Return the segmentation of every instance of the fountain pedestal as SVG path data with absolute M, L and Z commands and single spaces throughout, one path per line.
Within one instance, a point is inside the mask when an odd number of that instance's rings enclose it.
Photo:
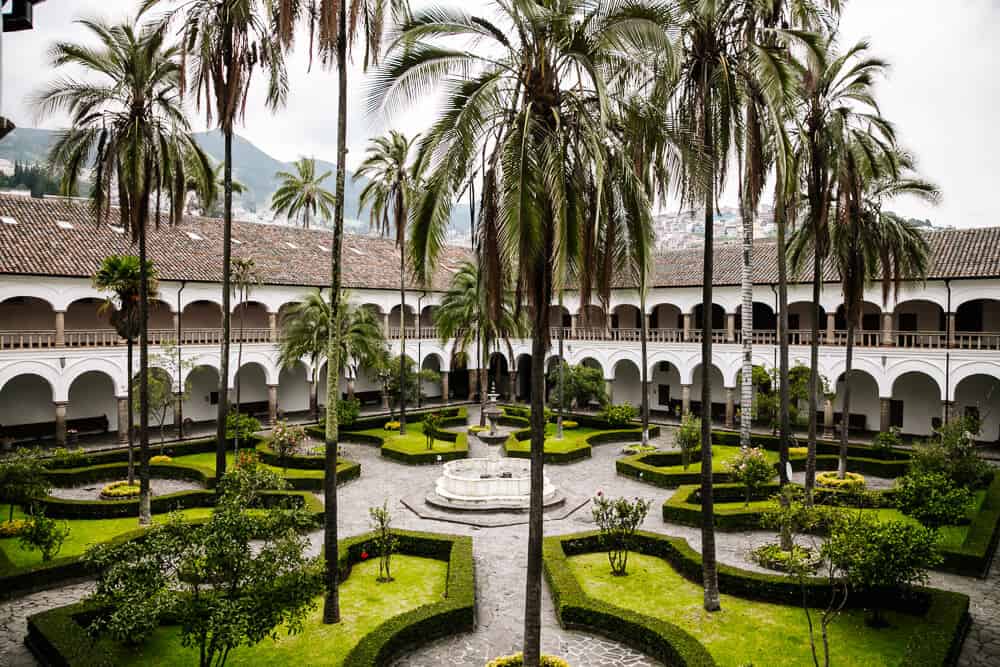
M 443 464 L 443 474 L 437 480 L 434 492 L 426 499 L 430 504 L 440 507 L 468 510 L 527 510 L 530 505 L 530 461 L 507 458 L 474 458 L 454 461 Z M 547 507 L 562 502 L 564 498 L 556 486 L 545 476 L 543 484 L 543 505 Z

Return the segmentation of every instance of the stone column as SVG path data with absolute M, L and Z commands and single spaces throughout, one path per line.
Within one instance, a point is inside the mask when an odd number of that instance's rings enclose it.
M 515 370 L 510 372 L 509 377 L 509 398 L 512 402 L 516 402 L 518 398 L 517 394 L 518 392 L 518 372 Z
M 180 327 L 181 314 L 178 312 L 174 312 L 172 315 L 173 330 L 176 334 Z M 183 341 L 177 341 L 179 344 Z
M 836 324 L 835 313 L 826 313 L 826 344 L 831 345 L 835 344 L 835 338 Z
M 55 311 L 55 346 L 62 347 L 66 345 L 65 337 L 65 311 Z
M 726 339 L 727 343 L 736 343 L 736 317 L 735 313 L 730 313 L 726 315 L 726 326 L 727 324 Z
M 891 406 L 891 398 L 880 398 L 880 432 L 888 432 L 890 428 Z
M 947 335 L 947 343 L 948 347 L 954 347 L 956 342 L 956 317 L 955 313 L 948 313 L 946 321 Z
M 575 339 L 579 321 L 579 315 L 573 314 L 571 317 L 571 327 L 570 325 L 571 333 L 571 337 Z
M 727 386 L 726 391 L 725 420 L 725 427 L 728 429 L 733 429 L 734 425 L 736 394 L 736 388 L 728 388 Z
M 681 384 L 682 415 L 690 414 L 690 405 L 692 384 Z
M 468 381 L 469 387 L 469 393 L 468 398 L 471 400 L 478 392 L 478 382 L 479 376 L 478 369 L 469 369 L 468 372 L 469 377 Z
M 117 440 L 119 444 L 127 444 L 128 440 L 128 415 L 129 411 L 128 400 L 128 396 L 117 397 L 118 420 Z
M 309 408 L 311 416 L 318 416 L 318 404 L 317 383 L 310 379 L 307 379 L 307 388 L 309 399 Z
M 267 384 L 268 394 L 268 421 L 269 425 L 275 424 L 277 420 L 278 404 L 278 397 L 277 392 L 278 388 L 278 384 Z
M 272 312 L 268 314 L 269 327 L 270 331 L 269 333 L 270 337 L 269 338 L 270 342 L 278 342 L 278 334 L 277 313 Z
M 606 392 L 608 399 L 609 404 L 614 405 L 614 382 L 611 378 L 607 380 L 605 380 Z
M 173 421 L 175 430 L 178 438 L 183 438 L 183 404 L 184 396 L 183 392 L 174 392 Z
M 613 314 L 609 312 L 606 316 L 606 332 L 609 336 L 613 328 Z
M 388 311 L 384 315 L 384 332 L 387 339 L 389 335 L 390 320 Z
M 449 403 L 449 371 L 441 371 L 441 380 L 442 400 L 445 404 Z
M 834 425 L 834 410 L 833 401 L 829 399 L 825 399 L 824 404 L 824 437 L 829 439 L 834 437 L 835 430 Z M 847 416 L 842 414 L 842 421 L 841 426 L 843 429 L 846 425 Z
M 692 313 L 683 313 L 683 340 L 686 342 L 691 340 Z
M 58 446 L 62 447 L 66 446 L 67 434 L 66 415 L 68 402 L 54 402 L 55 412 L 55 441 Z
M 895 346 L 895 340 L 893 328 L 893 313 L 889 312 L 882 312 L 882 321 L 881 344 L 883 346 Z

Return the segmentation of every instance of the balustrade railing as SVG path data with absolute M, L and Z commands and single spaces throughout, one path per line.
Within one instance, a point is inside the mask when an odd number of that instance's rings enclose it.
M 979 350 L 996 350 L 1000 349 L 1000 333 L 995 332 L 987 333 L 965 332 L 956 332 L 954 336 L 954 342 L 952 347 L 960 349 Z
M 663 343 L 680 343 L 684 342 L 684 333 L 683 329 L 674 329 L 658 328 L 648 330 L 648 339 L 650 342 Z
M 433 339 L 438 337 L 437 330 L 435 327 L 422 326 L 420 327 L 405 327 L 405 332 L 407 339 Z M 398 340 L 404 328 L 398 327 L 388 327 L 386 334 L 387 338 L 391 340 Z
M 55 337 L 56 332 L 53 330 L 21 330 L 19 331 L 0 331 L 0 349 L 27 349 L 51 347 L 55 345 Z
M 897 331 L 892 333 L 895 347 L 935 349 L 948 347 L 948 336 L 946 332 L 926 331 Z

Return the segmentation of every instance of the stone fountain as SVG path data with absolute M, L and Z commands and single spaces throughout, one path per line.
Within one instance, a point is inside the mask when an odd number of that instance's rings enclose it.
M 497 404 L 497 399 L 499 395 L 494 389 L 487 394 L 488 402 L 483 411 L 489 424 L 489 431 L 478 433 L 477 437 L 486 444 L 495 446 L 502 445 L 506 440 L 509 434 L 497 432 L 497 419 L 503 415 L 502 409 Z

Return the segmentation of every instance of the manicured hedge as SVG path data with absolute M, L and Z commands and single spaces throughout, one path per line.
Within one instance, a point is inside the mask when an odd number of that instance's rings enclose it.
M 429 465 L 466 458 L 468 454 L 468 435 L 464 433 L 459 433 L 439 431 L 436 435 L 437 439 L 454 442 L 455 448 L 449 451 L 422 450 L 417 452 L 413 452 L 395 448 L 390 444 L 383 444 L 381 448 L 381 457 L 411 465 Z
M 124 478 L 127 474 L 128 464 L 119 462 L 84 466 L 77 468 L 65 468 L 46 471 L 46 476 L 53 486 L 64 487 L 75 486 Z M 207 488 L 212 488 L 215 484 L 214 470 L 188 464 L 170 463 L 150 463 L 151 476 L 169 479 L 185 480 L 201 484 Z M 135 470 L 138 474 L 138 465 Z
M 446 596 L 441 601 L 418 608 L 384 622 L 365 637 L 344 658 L 344 667 L 357 667 L 388 664 L 393 658 L 414 647 L 448 635 L 472 630 L 474 625 L 474 585 L 472 539 L 467 537 L 403 531 L 394 531 L 399 538 L 398 552 L 448 561 Z M 119 644 L 103 639 L 96 642 L 88 635 L 81 619 L 92 609 L 85 603 L 75 603 L 28 617 L 28 633 L 25 642 L 42 664 L 87 667 L 117 663 L 116 657 L 124 650 Z M 342 541 L 339 546 L 339 568 L 343 579 L 349 576 L 352 565 L 359 561 L 362 549 L 371 551 L 370 540 L 372 536 L 368 534 Z
M 618 474 L 636 479 L 663 488 L 673 488 L 688 484 L 695 484 L 700 482 L 700 470 L 695 468 L 687 470 L 665 470 L 666 467 L 681 465 L 682 461 L 680 452 L 662 452 L 658 451 L 638 454 L 616 460 L 616 470 Z M 728 472 L 716 470 L 713 474 L 713 481 L 718 484 L 732 482 L 732 475 Z M 691 463 L 701 463 L 701 451 L 692 453 Z
M 971 522 L 966 540 L 960 548 L 941 550 L 944 561 L 939 569 L 967 576 L 986 577 L 992 558 L 1000 540 L 1000 475 L 995 475 L 987 491 L 984 503 Z
M 410 423 L 422 421 L 426 414 L 437 413 L 444 417 L 446 427 L 455 427 L 462 426 L 467 422 L 468 410 L 464 405 L 431 409 L 414 410 L 407 408 L 406 414 L 407 422 Z M 381 414 L 376 416 L 364 417 L 359 417 L 355 422 L 348 426 L 340 426 L 341 435 L 351 431 L 362 431 L 383 428 L 386 422 L 390 420 L 389 415 Z M 322 421 L 317 427 L 320 433 L 319 438 L 324 438 L 324 427 Z
M 112 450 L 88 453 L 77 456 L 57 458 L 53 457 L 46 460 L 46 467 L 50 469 L 75 468 L 128 461 L 128 450 L 124 446 Z M 203 438 L 199 439 L 169 443 L 162 445 L 162 453 L 173 457 L 215 450 L 215 438 Z M 161 454 L 161 446 L 150 442 L 150 457 Z M 136 442 L 133 453 L 135 465 L 139 465 L 139 448 Z
M 566 562 L 568 556 L 602 550 L 597 532 L 546 538 L 544 548 L 544 571 L 551 587 L 558 615 L 564 626 L 592 631 L 609 636 L 650 654 L 671 665 L 715 665 L 714 660 L 701 643 L 689 633 L 665 621 L 622 609 L 591 598 L 583 592 Z M 969 598 L 965 594 L 914 586 L 903 591 L 852 592 L 847 606 L 858 608 L 870 607 L 876 598 L 882 607 L 926 616 L 926 629 L 908 644 L 902 665 L 954 665 L 969 623 Z M 755 573 L 720 564 L 718 570 L 720 592 L 748 599 L 799 606 L 804 596 L 811 606 L 826 606 L 830 587 L 820 579 L 806 580 L 804 590 L 797 581 L 782 575 Z M 663 558 L 688 580 L 700 584 L 702 580 L 701 556 L 684 539 L 640 532 L 636 536 L 636 551 Z
M 586 442 L 578 447 L 562 452 L 544 452 L 544 464 L 567 464 L 591 457 L 592 446 L 633 441 L 642 437 L 641 430 L 613 430 L 594 434 L 586 438 Z M 505 443 L 504 450 L 508 457 L 525 459 L 530 458 L 530 451 L 526 451 L 508 448 Z M 511 434 L 508 441 L 512 438 L 518 441 L 529 440 L 532 432 L 528 429 Z M 650 426 L 649 433 L 651 437 L 658 437 L 660 432 L 659 426 Z

